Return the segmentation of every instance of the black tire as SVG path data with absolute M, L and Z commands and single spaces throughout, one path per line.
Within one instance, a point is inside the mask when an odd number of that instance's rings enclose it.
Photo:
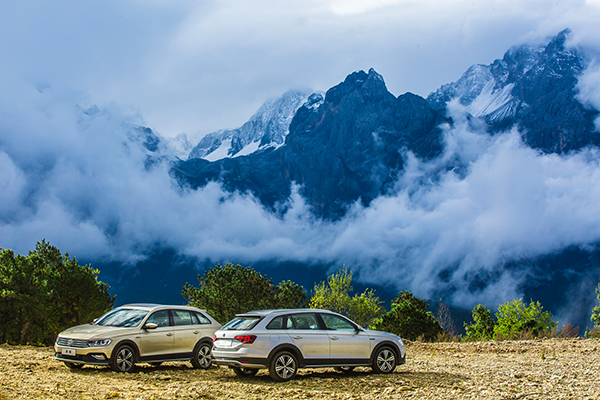
M 274 380 L 282 382 L 291 380 L 297 374 L 298 368 L 298 362 L 296 356 L 292 353 L 288 351 L 283 351 L 276 354 L 272 359 L 270 365 L 269 371 L 270 375 Z
M 334 367 L 335 370 L 339 372 L 347 373 L 351 372 L 356 368 L 353 366 L 344 366 L 340 367 Z
M 78 370 L 82 368 L 84 364 L 80 363 L 76 363 L 72 362 L 64 361 L 64 363 L 69 369 L 74 370 Z
M 239 378 L 244 378 L 251 377 L 256 375 L 258 371 L 259 370 L 254 368 L 250 368 L 230 367 Z
M 198 345 L 194 351 L 194 355 L 191 361 L 193 368 L 207 369 L 211 367 L 212 363 L 211 344 L 207 342 L 205 342 Z
M 136 360 L 135 350 L 129 345 L 125 344 L 118 347 L 115 352 L 113 352 L 112 358 L 110 364 L 111 367 L 114 371 L 128 373 L 133 371 L 135 367 L 135 358 Z
M 395 352 L 389 347 L 383 346 L 376 351 L 375 356 L 372 363 L 372 368 L 374 372 L 379 373 L 387 374 L 393 372 L 397 365 L 397 357 Z

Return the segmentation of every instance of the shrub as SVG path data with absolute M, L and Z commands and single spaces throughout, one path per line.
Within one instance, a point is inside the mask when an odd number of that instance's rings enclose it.
M 468 324 L 464 323 L 466 333 L 465 340 L 470 341 L 474 341 L 491 340 L 494 334 L 495 323 L 492 317 L 491 312 L 486 306 L 479 304 L 473 308 L 472 315 L 474 323 Z
M 558 326 L 556 322 L 552 321 L 552 316 L 548 311 L 544 311 L 540 303 L 531 301 L 527 307 L 523 302 L 521 298 L 500 305 L 496 314 L 497 323 L 494 327 L 494 339 L 518 339 L 521 334 L 525 332 L 530 332 L 532 336 L 536 337 L 543 333 L 548 333 Z
M 329 276 L 326 282 L 322 282 L 314 286 L 314 293 L 310 300 L 309 305 L 310 308 L 326 309 L 346 316 L 361 326 L 366 327 L 370 325 L 384 310 L 379 299 L 372 289 L 367 289 L 363 293 L 350 296 L 352 289 L 352 272 L 345 268 Z
M 376 321 L 373 326 L 374 329 L 390 332 L 409 340 L 416 340 L 420 338 L 425 341 L 432 341 L 436 340 L 443 330 L 439 323 L 435 320 L 431 312 L 427 311 L 428 306 L 426 301 L 417 298 L 410 291 L 401 291 L 397 298 L 392 301 L 392 309 Z
M 237 314 L 253 310 L 277 308 L 296 308 L 306 306 L 306 294 L 302 287 L 290 281 L 285 281 L 276 286 L 273 284 L 272 280 L 249 267 L 228 263 L 224 266 L 218 264 L 205 272 L 203 276 L 198 275 L 199 287 L 194 287 L 187 282 L 183 288 L 182 294 L 189 304 L 207 310 L 214 318 L 223 323 L 230 321 Z

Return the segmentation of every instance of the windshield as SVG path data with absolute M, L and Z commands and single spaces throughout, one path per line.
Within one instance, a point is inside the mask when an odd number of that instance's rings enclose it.
M 225 325 L 222 329 L 233 330 L 250 330 L 257 324 L 261 317 L 257 316 L 237 316 Z
M 144 310 L 128 309 L 115 309 L 104 315 L 94 322 L 97 325 L 105 326 L 124 327 L 134 327 L 138 325 L 147 314 L 149 312 Z

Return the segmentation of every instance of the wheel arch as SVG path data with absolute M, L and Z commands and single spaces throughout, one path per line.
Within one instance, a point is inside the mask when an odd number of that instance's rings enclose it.
M 376 345 L 371 353 L 370 359 L 370 363 L 373 363 L 376 357 L 377 352 L 383 347 L 388 347 L 392 349 L 397 360 L 401 359 L 401 353 L 398 347 L 394 342 L 386 340 L 386 341 L 381 342 Z
M 294 354 L 298 361 L 299 367 L 305 367 L 305 362 L 301 352 L 297 347 L 288 343 L 284 343 L 277 346 L 271 350 L 268 356 L 268 365 L 270 365 L 273 358 L 276 354 L 282 351 L 289 351 Z
M 140 352 L 138 347 L 136 343 L 133 341 L 129 339 L 125 339 L 120 341 L 114 346 L 112 353 L 111 351 L 111 360 L 113 359 L 116 354 L 118 349 L 122 346 L 124 345 L 128 345 L 132 348 L 134 355 L 134 362 L 137 363 L 139 362 Z

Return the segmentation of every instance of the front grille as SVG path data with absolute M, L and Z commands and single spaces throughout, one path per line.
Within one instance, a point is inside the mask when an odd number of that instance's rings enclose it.
M 88 347 L 87 340 L 71 339 L 62 337 L 58 337 L 57 344 L 60 346 L 72 347 L 77 348 L 86 348 Z

